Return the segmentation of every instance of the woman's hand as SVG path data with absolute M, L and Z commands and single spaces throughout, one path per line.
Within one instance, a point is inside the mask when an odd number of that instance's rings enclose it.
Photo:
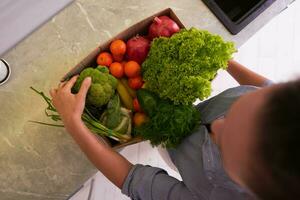
M 71 93 L 71 89 L 77 80 L 77 76 L 72 78 L 67 82 L 60 83 L 57 89 L 51 89 L 50 94 L 52 97 L 52 102 L 55 107 L 60 115 L 64 123 L 65 127 L 81 149 L 95 166 L 110 180 L 117 186 L 121 189 L 128 174 L 132 167 L 132 164 L 122 156 L 109 147 L 103 143 L 98 141 L 96 137 L 91 132 L 83 123 L 81 119 L 81 116 L 84 110 L 85 105 L 85 101 L 86 95 L 91 84 L 91 78 L 89 77 L 84 80 L 78 93 L 74 94 Z
M 79 91 L 76 95 L 71 93 L 71 89 L 75 83 L 78 77 L 79 76 L 74 76 L 68 81 L 63 82 L 59 84 L 58 88 L 50 90 L 50 94 L 52 98 L 52 102 L 55 107 L 57 110 L 66 128 L 70 127 L 71 126 L 75 123 L 81 122 L 81 116 L 83 112 L 85 105 L 85 101 L 86 95 L 91 84 L 91 78 L 87 77 L 83 82 Z
M 84 109 L 86 95 L 90 87 L 91 83 L 91 78 L 89 77 L 84 80 L 78 93 L 74 94 L 71 93 L 71 89 L 77 80 L 77 75 L 67 82 L 60 83 L 57 89 L 50 89 L 50 94 L 52 98 L 52 102 L 54 106 L 58 112 L 64 123 L 65 127 L 70 134 L 82 150 L 90 160 L 107 178 L 120 188 L 122 188 L 125 180 L 128 174 L 132 167 L 131 163 L 118 153 L 103 143 L 98 141 L 96 137 L 91 132 L 83 123 L 81 119 L 82 114 Z

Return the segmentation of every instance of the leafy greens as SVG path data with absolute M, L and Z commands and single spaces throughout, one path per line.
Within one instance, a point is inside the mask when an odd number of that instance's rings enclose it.
M 171 148 L 177 147 L 186 136 L 190 135 L 197 125 L 200 120 L 200 114 L 196 108 L 192 105 L 176 105 L 169 100 L 165 100 L 161 99 L 156 95 L 152 92 L 145 89 L 140 89 L 137 93 L 138 99 L 142 108 L 146 113 L 149 116 L 150 120 L 141 126 L 135 128 L 135 134 L 142 136 L 145 139 L 150 141 L 152 145 L 157 145 L 161 144 L 166 147 Z
M 232 42 L 224 42 L 222 38 L 217 35 L 213 35 L 207 31 L 199 30 L 195 28 L 192 28 L 188 30 L 184 29 L 174 35 L 170 38 L 162 37 L 155 39 L 151 44 L 151 48 L 148 57 L 142 65 L 143 77 L 146 82 L 146 87 L 157 94 L 164 99 L 170 99 L 176 104 L 183 104 L 187 105 L 192 103 L 198 98 L 203 99 L 209 96 L 211 92 L 211 85 L 210 81 L 215 77 L 217 70 L 221 68 L 225 69 L 228 61 L 234 52 L 236 51 Z

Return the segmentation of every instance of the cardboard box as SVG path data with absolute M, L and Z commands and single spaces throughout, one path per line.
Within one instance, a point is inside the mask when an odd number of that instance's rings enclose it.
M 125 41 L 126 41 L 136 35 L 146 35 L 149 27 L 153 21 L 154 18 L 158 16 L 166 15 L 168 16 L 176 22 L 180 28 L 185 28 L 185 27 L 175 14 L 172 9 L 168 8 L 151 16 L 139 22 L 125 30 L 120 33 L 106 42 L 102 44 L 93 51 L 79 63 L 66 74 L 61 80 L 62 81 L 66 80 L 73 76 L 78 74 L 84 69 L 88 67 L 97 66 L 96 59 L 100 52 L 105 51 L 109 51 L 109 46 L 111 42 L 117 39 L 121 39 Z M 100 139 L 115 149 L 117 149 L 133 144 L 137 143 L 142 141 L 142 138 L 138 137 L 134 137 L 129 141 L 125 143 L 119 143 L 114 145 L 110 144 L 109 140 L 107 138 L 103 138 L 99 137 L 99 139 Z

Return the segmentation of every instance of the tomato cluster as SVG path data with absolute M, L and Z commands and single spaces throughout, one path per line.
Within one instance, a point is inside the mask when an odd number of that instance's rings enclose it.
M 127 48 L 126 43 L 122 40 L 119 39 L 114 41 L 110 44 L 109 51 L 102 52 L 98 55 L 97 60 L 97 64 L 99 65 L 108 67 L 110 73 L 119 80 L 119 84 L 123 84 L 127 91 L 117 89 L 120 96 L 123 100 L 127 102 L 131 102 L 133 109 L 135 113 L 133 117 L 133 121 L 135 126 L 139 126 L 145 122 L 147 118 L 140 107 L 138 100 L 135 94 L 135 90 L 141 89 L 144 83 L 142 78 L 141 71 L 141 65 L 137 62 L 133 60 L 127 60 L 126 52 Z

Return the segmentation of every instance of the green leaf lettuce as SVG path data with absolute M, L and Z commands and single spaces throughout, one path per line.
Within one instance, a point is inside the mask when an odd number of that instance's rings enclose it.
M 195 28 L 192 28 L 188 30 L 184 29 L 174 35 L 170 38 L 162 37 L 155 39 L 151 44 L 151 48 L 148 57 L 142 65 L 143 77 L 146 82 L 147 88 L 148 89 L 154 92 L 164 99 L 170 99 L 176 104 L 191 104 L 198 98 L 202 100 L 209 96 L 211 92 L 211 80 L 215 77 L 218 70 L 226 68 L 228 60 L 231 59 L 232 55 L 236 50 L 232 42 L 224 42 L 220 36 L 211 34 L 207 31 L 199 30 Z

